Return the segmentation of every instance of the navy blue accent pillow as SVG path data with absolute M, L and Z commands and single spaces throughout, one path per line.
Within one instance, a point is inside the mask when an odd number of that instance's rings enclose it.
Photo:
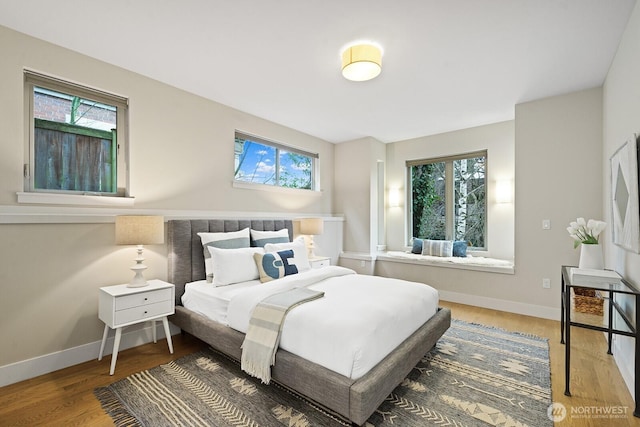
M 413 240 L 413 244 L 412 251 L 410 251 L 414 254 L 422 254 L 422 248 L 423 244 L 422 239 L 416 238 L 414 236 Z
M 290 264 L 289 262 L 290 258 L 292 261 L 294 257 L 294 250 L 287 250 L 283 251 L 276 252 L 282 260 L 284 269 L 285 276 L 299 273 L 295 264 Z
M 453 256 L 456 257 L 465 257 L 468 255 L 466 254 L 468 243 L 465 241 L 456 241 L 454 242 L 453 243 Z
M 295 264 L 290 262 L 294 259 L 294 250 L 286 250 L 282 251 L 269 253 L 257 253 L 253 255 L 260 275 L 260 281 L 264 283 L 273 280 L 285 277 L 286 276 L 298 273 L 298 269 Z

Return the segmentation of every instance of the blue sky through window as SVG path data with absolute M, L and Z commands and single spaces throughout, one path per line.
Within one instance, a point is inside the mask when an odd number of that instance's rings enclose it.
M 235 179 L 240 181 L 293 188 L 312 189 L 312 159 L 305 155 L 271 146 L 246 139 L 236 138 L 235 164 L 236 170 Z
M 238 168 L 235 179 L 250 182 L 275 185 L 276 171 L 276 148 L 249 141 L 245 141 L 243 145 L 243 151 L 235 156 L 240 158 Z

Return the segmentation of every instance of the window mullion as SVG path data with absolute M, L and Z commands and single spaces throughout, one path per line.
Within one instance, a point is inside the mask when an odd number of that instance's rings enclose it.
M 25 180 L 25 189 L 30 192 L 35 190 L 35 138 L 34 122 L 33 118 L 34 114 L 34 84 L 27 84 L 28 89 L 29 105 L 28 117 L 27 117 L 29 125 L 28 129 L 29 137 L 29 148 L 28 146 L 29 154 L 28 176 Z
M 276 147 L 275 152 L 275 184 L 276 186 L 280 186 L 280 149 Z
M 453 161 L 450 160 L 445 163 L 445 225 L 446 223 L 445 231 L 447 240 L 453 240 L 454 236 L 454 226 L 455 214 L 454 209 L 455 203 L 454 174 Z

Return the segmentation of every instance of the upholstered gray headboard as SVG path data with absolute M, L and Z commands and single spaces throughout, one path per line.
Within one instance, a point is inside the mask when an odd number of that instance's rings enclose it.
M 182 219 L 180 220 L 169 220 L 167 224 L 168 264 L 168 281 L 175 285 L 176 304 L 181 306 L 181 298 L 184 292 L 184 287 L 186 283 L 199 280 L 204 280 L 206 276 L 205 271 L 203 249 L 201 240 L 197 233 L 202 232 L 229 232 L 242 230 L 248 227 L 255 230 L 264 231 L 276 231 L 285 228 L 289 230 L 289 238 L 293 241 L 293 221 L 289 219 L 209 219 Z

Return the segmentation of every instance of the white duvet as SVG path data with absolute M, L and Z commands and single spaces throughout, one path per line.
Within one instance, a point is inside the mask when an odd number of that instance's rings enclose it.
M 292 353 L 353 379 L 360 378 L 437 312 L 438 292 L 428 285 L 401 280 L 356 274 L 352 270 L 335 266 L 312 270 L 255 286 L 248 286 L 234 293 L 229 301 L 227 313 L 227 325 L 246 334 L 253 309 L 261 300 L 274 293 L 297 287 L 306 286 L 311 289 L 324 291 L 325 297 L 297 306 L 289 312 L 283 326 L 280 347 Z

